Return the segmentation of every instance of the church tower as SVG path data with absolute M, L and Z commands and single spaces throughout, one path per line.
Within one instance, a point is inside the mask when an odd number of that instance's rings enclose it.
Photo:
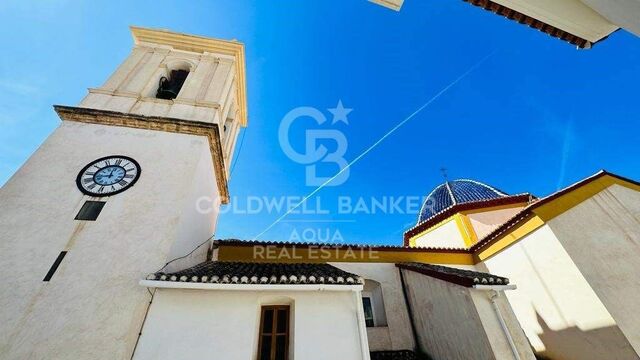
M 55 106 L 62 123 L 0 190 L 0 272 L 3 278 L 0 288 L 0 359 L 129 359 L 135 347 L 151 296 L 138 282 L 147 274 L 157 272 L 167 261 L 190 254 L 167 266 L 171 269 L 189 266 L 205 260 L 208 240 L 215 231 L 220 204 L 229 202 L 228 178 L 238 133 L 247 123 L 244 47 L 242 43 L 135 27 L 131 27 L 135 45 L 130 54 L 102 86 L 91 89 L 77 107 Z

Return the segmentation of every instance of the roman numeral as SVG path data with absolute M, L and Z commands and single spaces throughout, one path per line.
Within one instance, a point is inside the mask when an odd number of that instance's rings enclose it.
M 95 175 L 95 172 L 87 172 L 83 175 L 87 175 L 91 176 Z
M 122 162 L 124 160 L 122 159 L 117 159 L 115 162 L 115 164 L 119 166 Z
M 128 182 L 124 180 L 121 180 L 118 184 L 123 187 L 127 186 L 128 184 Z
M 134 175 L 130 174 L 128 174 L 123 177 L 129 179 L 130 179 L 134 177 Z
M 110 166 L 111 165 L 109 159 L 105 160 L 104 161 L 106 165 L 106 166 Z
M 87 186 L 89 190 L 91 190 L 97 186 L 97 184 L 93 183 L 91 183 L 91 184 Z
M 93 182 L 93 179 L 91 178 L 84 178 L 83 181 L 83 183 L 88 184 Z
M 104 190 L 104 186 L 100 186 L 100 188 L 98 190 L 99 193 L 102 193 Z

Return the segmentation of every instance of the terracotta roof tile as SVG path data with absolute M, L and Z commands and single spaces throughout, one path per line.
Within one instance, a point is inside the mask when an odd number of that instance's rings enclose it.
M 551 36 L 555 37 L 572 44 L 582 49 L 587 49 L 592 47 L 593 43 L 585 39 L 560 29 L 527 15 L 514 10 L 490 0 L 463 0 L 463 1 L 482 8 L 498 15 L 538 30 Z M 606 39 L 605 37 L 599 41 Z
M 428 276 L 459 285 L 467 287 L 472 287 L 475 285 L 509 285 L 509 279 L 487 273 L 480 272 L 430 264 L 422 263 L 401 263 L 395 265 L 399 268 L 417 272 Z
M 183 282 L 227 284 L 255 284 L 259 285 L 280 284 L 317 284 L 350 285 L 363 284 L 364 280 L 357 275 L 346 272 L 331 265 L 324 263 L 307 264 L 303 263 L 263 263 L 206 261 L 187 269 L 172 273 L 165 273 L 161 272 L 149 275 L 146 280 Z

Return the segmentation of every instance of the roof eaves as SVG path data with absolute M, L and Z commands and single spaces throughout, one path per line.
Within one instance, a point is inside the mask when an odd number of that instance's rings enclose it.
M 527 15 L 490 0 L 462 0 L 466 2 L 509 19 L 538 30 L 548 35 L 559 39 L 574 45 L 581 49 L 590 49 L 595 43 L 576 35 L 575 35 Z M 597 41 L 598 42 L 604 40 L 604 38 Z
M 456 268 L 430 264 L 420 263 L 400 263 L 395 265 L 399 268 L 412 271 L 431 277 L 469 288 L 473 287 L 476 285 L 505 285 L 509 284 L 509 279 L 491 274 L 469 270 L 465 270 Z
M 147 276 L 145 280 L 157 281 L 203 283 L 224 285 L 224 284 L 247 285 L 315 285 L 321 284 L 328 285 L 360 285 L 365 282 L 360 276 L 347 272 L 326 263 L 299 263 L 295 264 L 287 263 L 262 263 L 240 262 L 207 261 L 186 269 L 171 273 L 158 272 Z

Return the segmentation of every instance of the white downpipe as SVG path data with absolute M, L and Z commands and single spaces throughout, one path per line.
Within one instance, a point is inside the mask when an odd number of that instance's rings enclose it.
M 361 290 L 354 290 L 353 295 L 356 307 L 356 316 L 358 324 L 359 335 L 362 355 L 362 360 L 370 360 L 370 355 L 367 335 L 364 314 L 364 310 L 362 301 Z
M 521 360 L 520 356 L 517 349 L 516 345 L 506 324 L 500 310 L 496 300 L 499 296 L 498 291 L 492 289 L 489 293 L 489 298 L 496 314 L 503 331 L 507 339 L 515 359 L 517 360 Z

